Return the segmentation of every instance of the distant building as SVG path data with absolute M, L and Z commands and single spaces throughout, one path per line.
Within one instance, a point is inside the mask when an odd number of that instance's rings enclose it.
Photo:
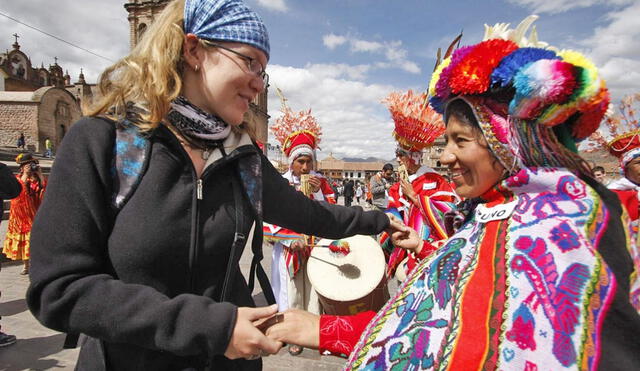
M 447 173 L 447 167 L 442 165 L 440 161 L 440 157 L 444 149 L 445 143 L 446 145 L 443 135 L 435 141 L 433 145 L 425 150 L 423 157 L 423 164 L 427 166 L 432 168 L 442 174 Z
M 318 168 L 317 170 L 327 177 L 334 179 L 342 179 L 349 178 L 363 181 L 368 177 L 382 170 L 385 163 L 383 162 L 347 162 L 336 158 L 331 154 L 326 158 L 318 162 Z
M 28 150 L 43 152 L 45 139 L 50 137 L 55 149 L 58 146 L 71 124 L 81 117 L 81 104 L 85 101 L 91 101 L 95 85 L 87 84 L 81 69 L 78 81 L 72 83 L 70 75 L 58 64 L 57 58 L 53 58 L 54 62 L 47 70 L 42 62 L 39 68 L 33 67 L 30 57 L 22 51 L 18 42 L 19 35 L 14 34 L 15 41 L 12 50 L 0 54 L 0 146 L 16 146 L 16 140 L 20 133 L 24 133 Z

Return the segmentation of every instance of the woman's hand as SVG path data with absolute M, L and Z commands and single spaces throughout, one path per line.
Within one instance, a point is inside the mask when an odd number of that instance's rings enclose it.
M 309 179 L 309 184 L 311 188 L 312 193 L 315 193 L 319 191 L 321 186 L 321 182 L 320 178 L 313 176 L 312 175 Z
M 266 330 L 266 334 L 269 338 L 282 343 L 288 343 L 297 345 L 308 348 L 318 349 L 319 345 L 319 330 L 320 316 L 298 309 L 289 309 L 283 313 L 284 317 L 283 321 L 273 325 Z
M 243 358 L 250 359 L 256 359 L 265 354 L 275 354 L 280 350 L 283 345 L 280 341 L 271 339 L 266 336 L 258 329 L 254 326 L 253 322 L 274 315 L 277 311 L 277 304 L 267 307 L 261 307 L 257 308 L 243 307 L 238 308 L 236 323 L 228 346 L 224 354 L 226 358 L 233 359 Z
M 393 232 L 391 235 L 392 243 L 396 246 L 410 251 L 416 254 L 420 252 L 423 246 L 424 242 L 419 236 L 417 232 L 412 228 L 407 227 L 406 230 Z

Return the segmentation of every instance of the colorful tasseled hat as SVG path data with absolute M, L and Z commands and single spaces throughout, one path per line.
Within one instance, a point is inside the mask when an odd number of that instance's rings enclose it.
M 580 53 L 568 50 L 558 51 L 539 41 L 534 26 L 527 37 L 527 31 L 538 16 L 529 16 L 514 30 L 508 28 L 510 24 L 498 24 L 492 27 L 485 26 L 484 42 L 460 48 L 442 62 L 434 72 L 429 87 L 430 103 L 439 112 L 443 113 L 447 103 L 457 96 L 477 96 L 500 100 L 507 105 L 509 119 L 517 119 L 552 127 L 564 124 L 573 140 L 583 140 L 598 128 L 610 101 L 609 93 L 595 66 Z
M 437 138 L 444 134 L 446 128 L 441 115 L 429 106 L 426 93 L 418 94 L 410 90 L 405 93 L 393 92 L 382 101 L 387 105 L 395 124 L 393 135 L 402 149 L 411 152 L 419 152 L 432 145 Z
M 605 119 L 599 129 L 589 137 L 590 141 L 587 143 L 586 150 L 590 152 L 600 149 L 608 150 L 611 154 L 619 159 L 622 171 L 630 161 L 640 156 L 640 124 L 639 120 L 636 116 L 640 102 L 640 93 L 636 93 L 623 98 L 618 106 L 618 112 L 608 111 Z
M 281 98 L 282 104 L 281 110 L 284 114 L 276 120 L 276 124 L 270 128 L 275 137 L 281 144 L 282 150 L 287 157 L 290 165 L 299 156 L 306 155 L 316 159 L 315 151 L 321 140 L 322 131 L 316 119 L 311 114 L 311 109 L 300 111 L 296 113 L 286 104 L 286 100 L 279 89 L 277 89 L 278 94 Z

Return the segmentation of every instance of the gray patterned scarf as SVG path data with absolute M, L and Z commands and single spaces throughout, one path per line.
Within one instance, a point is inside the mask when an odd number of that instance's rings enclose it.
M 171 109 L 167 116 L 170 123 L 190 142 L 200 147 L 210 147 L 215 146 L 228 137 L 232 127 L 217 116 L 205 112 L 191 103 L 184 96 L 178 96 L 175 100 L 171 102 Z

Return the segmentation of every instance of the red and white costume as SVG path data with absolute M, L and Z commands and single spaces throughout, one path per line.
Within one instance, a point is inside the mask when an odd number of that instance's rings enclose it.
M 313 313 L 320 313 L 320 307 L 317 295 L 310 284 L 306 272 L 306 263 L 310 253 L 310 248 L 306 248 L 300 251 L 291 251 L 289 247 L 294 241 L 302 241 L 306 246 L 313 237 L 305 236 L 294 231 L 271 224 L 265 223 L 263 230 L 265 241 L 273 243 L 271 282 L 275 297 L 281 311 L 291 308 L 301 308 Z M 320 140 L 321 130 L 309 110 L 294 114 L 289 107 L 283 105 L 283 116 L 277 119 L 277 124 L 271 128 L 277 139 L 281 142 L 283 150 L 288 159 L 290 170 L 283 175 L 293 187 L 300 191 L 300 177 L 293 174 L 291 167 L 294 161 L 301 156 L 310 156 L 315 163 L 316 156 L 315 151 Z M 336 203 L 336 197 L 328 182 L 321 174 L 311 171 L 309 174 L 320 179 L 320 189 L 308 196 L 312 199 L 323 202 Z

